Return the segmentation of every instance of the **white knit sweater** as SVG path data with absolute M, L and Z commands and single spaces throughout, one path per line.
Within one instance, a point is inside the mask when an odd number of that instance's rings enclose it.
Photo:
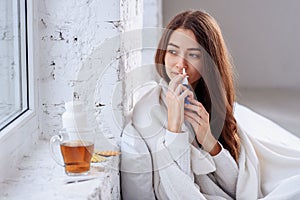
M 212 174 L 216 179 L 219 186 L 232 197 L 235 197 L 236 185 L 238 174 L 238 168 L 237 164 L 233 158 L 228 151 L 229 150 L 224 149 L 221 143 L 220 144 L 222 149 L 218 154 L 212 157 L 216 167 L 216 169 Z M 164 140 L 165 147 L 169 152 L 173 158 L 179 158 L 176 160 L 174 159 L 174 162 L 177 163 L 178 167 L 194 181 L 194 175 L 191 168 L 191 149 L 189 142 L 189 136 L 187 132 L 183 133 L 175 133 L 171 132 L 166 129 L 165 138 L 165 142 Z M 171 144 L 176 140 L 177 144 L 176 147 L 177 149 L 173 149 L 173 146 Z M 193 143 L 191 144 L 199 150 L 201 150 Z M 175 155 L 178 154 L 180 155 Z M 200 190 L 200 185 L 199 188 Z

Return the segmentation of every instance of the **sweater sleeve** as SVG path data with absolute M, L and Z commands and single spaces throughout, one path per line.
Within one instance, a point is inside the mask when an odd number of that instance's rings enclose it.
M 130 122 L 125 128 L 123 134 L 121 138 L 121 157 L 120 168 L 122 195 L 122 199 L 127 200 L 134 200 L 143 199 L 152 200 L 156 199 L 153 189 L 152 163 L 152 162 L 148 147 L 145 142 L 136 129 L 135 129 Z
M 223 189 L 226 192 L 232 197 L 234 198 L 236 194 L 236 187 L 238 175 L 238 168 L 237 164 L 231 155 L 228 150 L 224 149 L 222 145 L 219 143 L 221 146 L 221 150 L 217 155 L 213 156 L 212 156 L 216 166 L 216 170 L 214 173 L 215 177 L 217 180 L 219 184 Z
M 157 150 L 154 161 L 156 165 L 159 176 L 159 187 L 161 187 L 160 191 L 164 191 L 165 195 L 158 194 L 157 193 L 158 197 L 166 197 L 169 199 L 206 199 L 200 191 L 198 186 L 194 183 L 194 179 L 193 174 L 191 168 L 191 145 L 188 139 L 188 133 L 175 133 L 165 130 L 165 136 L 157 140 Z
M 190 153 L 190 148 L 188 138 L 189 137 L 188 133 L 184 132 L 180 133 L 175 133 L 170 131 L 166 129 L 165 137 L 164 142 L 165 147 L 167 148 L 174 161 L 182 171 L 192 179 L 193 179 L 193 175 L 191 170 Z

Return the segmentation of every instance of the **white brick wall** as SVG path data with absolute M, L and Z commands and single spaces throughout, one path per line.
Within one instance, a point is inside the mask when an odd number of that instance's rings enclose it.
M 152 0 L 144 1 L 140 0 L 120 1 L 116 0 L 110 1 L 101 0 L 87 1 L 82 1 L 69 0 L 67 1 L 41 1 L 38 6 L 39 20 L 40 61 L 39 71 L 39 86 L 40 126 L 42 138 L 48 138 L 56 133 L 61 127 L 61 115 L 64 111 L 64 102 L 72 100 L 74 88 L 79 85 L 87 86 L 86 79 L 83 83 L 78 78 L 78 73 L 82 73 L 82 67 L 88 64 L 87 57 L 96 57 L 95 52 L 107 45 L 106 43 L 116 39 L 121 33 L 122 37 L 120 48 L 115 50 L 115 56 L 108 62 L 104 59 L 108 57 L 102 55 L 108 52 L 99 55 L 100 59 L 95 62 L 102 67 L 105 64 L 109 63 L 96 81 L 94 80 L 89 82 L 97 85 L 94 91 L 89 89 L 96 86 L 94 85 L 88 85 L 88 90 L 81 91 L 86 94 L 78 94 L 81 99 L 89 98 L 91 107 L 95 103 L 101 103 L 107 106 L 98 109 L 98 114 L 101 113 L 97 118 L 100 129 L 108 134 L 120 134 L 120 129 L 114 129 L 116 119 L 112 118 L 106 119 L 112 109 L 121 111 L 120 115 L 124 114 L 122 109 L 125 104 L 125 113 L 128 108 L 128 104 L 126 94 L 131 84 L 131 80 L 126 79 L 126 73 L 136 67 L 141 66 L 141 51 L 131 52 L 132 39 L 136 42 L 141 42 L 143 38 L 125 38 L 127 32 L 136 29 L 140 29 L 144 26 L 156 26 L 161 24 L 161 18 L 159 14 L 161 0 Z M 120 96 L 120 102 L 115 103 L 118 105 L 111 105 L 111 99 Z M 121 118 L 118 123 L 122 128 L 123 122 Z M 100 73 L 98 68 L 90 72 Z M 149 18 L 146 23 L 145 17 Z M 144 13 L 148 13 L 146 17 Z
M 74 84 L 76 84 L 77 78 L 77 74 L 84 63 L 86 58 L 92 53 L 93 49 L 97 48 L 104 40 L 112 36 L 120 33 L 121 29 L 118 25 L 120 21 L 120 4 L 118 0 L 107 1 L 103 0 L 85 1 L 87 0 L 67 0 L 65 1 L 40 1 L 38 6 L 39 20 L 39 31 L 40 51 L 39 59 L 40 64 L 39 69 L 39 82 L 40 128 L 42 133 L 42 137 L 48 138 L 56 133 L 61 127 L 61 115 L 64 110 L 64 102 L 72 100 Z M 118 73 L 115 71 L 112 73 Z

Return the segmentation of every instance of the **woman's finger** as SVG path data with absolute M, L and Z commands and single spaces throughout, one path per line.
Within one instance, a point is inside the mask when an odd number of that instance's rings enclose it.
M 181 84 L 179 84 L 176 89 L 175 92 L 175 94 L 179 96 L 181 94 L 186 90 L 189 90 L 187 87 Z
M 174 90 L 175 95 L 179 96 L 182 92 L 183 89 L 184 91 L 184 86 L 181 84 L 179 84 L 175 90 L 175 92 Z
M 186 89 L 179 95 L 183 98 L 187 98 L 185 97 L 194 98 L 194 93 L 186 87 L 184 86 L 182 86 Z
M 191 111 L 193 111 L 193 112 L 198 114 L 202 119 L 207 120 L 208 115 L 206 114 L 206 110 L 203 108 L 199 106 L 197 106 L 190 104 L 185 104 L 185 106 L 184 104 L 185 108 Z
M 199 107 L 202 114 L 203 113 L 207 118 L 208 114 L 208 113 L 203 105 L 203 104 L 198 101 L 194 99 L 188 98 L 188 99 L 192 105 Z M 194 110 L 196 112 L 199 110 Z
M 198 124 L 203 125 L 205 125 L 207 123 L 205 119 L 201 118 L 201 116 L 200 116 L 194 112 L 193 111 L 185 110 L 184 109 L 184 114 L 188 116 L 198 123 Z
M 202 103 L 201 103 L 195 99 L 189 99 L 191 103 L 197 106 L 203 106 Z
M 184 119 L 187 121 L 194 127 L 194 124 L 195 126 L 197 122 L 191 117 L 189 115 L 185 114 L 184 115 Z
M 179 74 L 177 75 L 171 79 L 170 83 L 169 84 L 169 90 L 174 91 L 175 91 L 178 85 L 181 84 L 183 79 L 186 75 Z
M 198 129 L 200 125 L 201 124 L 197 123 L 198 122 L 193 119 L 193 118 L 186 114 L 184 114 L 184 119 L 190 123 L 194 129 L 194 130 L 198 130 Z

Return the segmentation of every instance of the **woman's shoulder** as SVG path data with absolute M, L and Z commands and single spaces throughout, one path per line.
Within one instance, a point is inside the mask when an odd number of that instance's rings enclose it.
M 135 89 L 132 95 L 133 103 L 133 107 L 135 107 L 137 103 L 138 104 L 144 100 L 146 99 L 144 98 L 149 98 L 149 95 L 159 88 L 159 84 L 158 83 L 154 81 L 151 81 L 144 84 L 139 86 L 139 87 Z
M 136 91 L 136 94 L 133 99 L 133 112 L 136 112 L 140 110 L 144 110 L 158 103 L 159 103 L 160 93 L 161 93 L 161 89 L 160 85 L 156 83 L 152 83 L 151 85 L 145 85 L 142 87 L 137 90 L 139 91 Z
M 155 104 L 159 104 L 159 103 L 161 96 L 163 85 L 160 80 L 160 83 L 153 81 L 149 82 L 148 82 L 142 85 L 134 91 L 133 96 L 133 108 L 134 110 L 145 107 L 148 107 Z
M 135 125 L 136 123 L 141 124 L 148 123 L 155 116 L 159 114 L 159 116 L 162 110 L 163 112 L 162 105 L 163 107 L 162 100 L 162 91 L 163 93 L 162 85 L 156 82 L 156 83 L 151 85 L 151 86 L 148 85 L 144 87 L 141 87 L 138 92 L 140 96 L 137 98 L 132 111 L 132 121 Z

